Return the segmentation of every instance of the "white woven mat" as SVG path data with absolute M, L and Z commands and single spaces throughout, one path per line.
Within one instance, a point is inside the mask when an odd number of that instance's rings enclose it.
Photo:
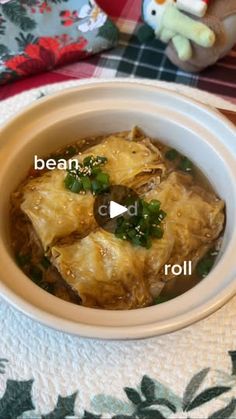
M 236 353 L 228 351 L 236 351 L 236 335 L 235 331 L 236 311 L 236 297 L 217 312 L 199 323 L 173 334 L 141 341 L 117 342 L 108 342 L 83 339 L 47 329 L 19 313 L 0 299 L 0 357 L 8 360 L 0 360 L 0 419 L 14 419 L 18 417 L 54 419 L 71 418 L 122 418 L 129 417 L 134 419 L 183 418 L 236 418 L 236 374 Z M 57 90 L 78 85 L 87 81 L 75 81 L 48 86 L 21 94 L 0 103 L 0 124 L 42 94 L 49 94 Z M 193 89 L 165 83 L 158 84 L 187 94 L 213 106 L 236 110 L 235 106 L 221 99 Z M 124 392 L 125 386 L 132 389 Z

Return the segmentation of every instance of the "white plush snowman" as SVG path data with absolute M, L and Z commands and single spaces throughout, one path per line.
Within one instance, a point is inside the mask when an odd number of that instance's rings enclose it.
M 206 13 L 208 5 L 210 1 L 211 0 L 177 0 L 176 3 L 177 7 L 182 10 L 192 14 L 199 17 L 203 17 Z
M 187 71 L 198 72 L 215 63 L 229 52 L 236 43 L 236 0 L 143 0 L 142 7 L 142 13 L 144 24 L 139 30 L 138 36 L 141 42 L 146 42 L 155 37 L 168 44 L 166 51 L 168 58 L 177 66 Z
M 143 15 L 144 21 L 148 23 L 155 32 L 156 33 L 158 32 L 158 28 L 160 28 L 164 12 L 165 12 L 167 5 L 172 5 L 176 2 L 173 0 L 158 1 L 152 0 L 144 0 L 143 3 Z
M 167 43 L 172 41 L 178 55 L 181 60 L 186 61 L 190 59 L 192 55 L 192 50 L 190 40 L 205 48 L 209 48 L 212 47 L 215 41 L 215 37 L 214 32 L 201 22 L 196 20 L 178 9 L 178 3 L 174 0 L 143 0 L 143 18 L 145 23 L 149 25 L 154 32 L 156 37 L 162 41 Z M 187 1 L 191 4 L 202 2 L 204 0 L 176 0 L 180 2 L 183 8 L 183 1 Z

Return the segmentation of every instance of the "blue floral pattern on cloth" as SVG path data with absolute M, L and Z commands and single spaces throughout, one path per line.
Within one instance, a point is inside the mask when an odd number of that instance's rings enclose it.
M 194 419 L 198 417 L 198 409 L 211 402 L 212 412 L 206 419 L 220 419 L 235 418 L 236 408 L 236 399 L 232 396 L 231 391 L 236 383 L 236 351 L 230 351 L 229 354 L 232 364 L 232 371 L 231 375 L 218 371 L 222 381 L 213 386 L 205 386 L 207 376 L 210 374 L 210 368 L 203 369 L 195 374 L 188 383 L 182 396 L 177 395 L 170 389 L 156 380 L 146 375 L 142 377 L 141 381 L 137 386 L 124 388 L 124 395 L 127 401 L 123 401 L 107 395 L 101 394 L 94 397 L 91 402 L 91 411 L 85 410 L 83 415 L 76 416 L 75 407 L 77 392 L 65 397 L 59 395 L 56 406 L 51 412 L 43 414 L 39 414 L 35 411 L 32 393 L 33 379 L 26 381 L 17 381 L 8 379 L 6 383 L 5 391 L 0 400 L 0 418 L 5 419 L 15 419 L 19 418 L 38 419 L 141 419 L 179 419 L 183 418 L 190 419 Z M 214 401 L 224 396 L 224 406 L 222 409 L 215 411 L 214 406 Z M 7 359 L 1 357 L 0 362 L 0 375 L 5 374 L 7 366 Z

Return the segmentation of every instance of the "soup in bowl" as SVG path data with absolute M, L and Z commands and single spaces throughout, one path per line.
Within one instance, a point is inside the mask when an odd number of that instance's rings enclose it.
M 191 161 L 176 150 L 149 138 L 135 127 L 131 132 L 116 133 L 108 136 L 81 139 L 42 159 L 36 159 L 26 178 L 11 195 L 11 240 L 16 261 L 26 275 L 42 288 L 54 295 L 76 304 L 94 308 L 119 310 L 140 308 L 162 303 L 184 293 L 209 274 L 221 247 L 225 222 L 225 204 L 216 194 L 204 176 Z M 121 214 L 114 217 L 108 213 L 111 202 L 116 206 L 121 205 Z M 121 200 L 114 192 L 118 189 L 125 192 Z
M 39 101 L 7 125 L 2 132 L 3 144 L 1 157 L 0 186 L 4 191 L 1 203 L 1 240 L 0 245 L 6 268 L 0 275 L 2 294 L 22 310 L 46 324 L 66 331 L 88 336 L 111 338 L 143 337 L 175 330 L 203 317 L 224 303 L 235 291 L 235 267 L 233 256 L 235 241 L 235 220 L 234 207 L 236 199 L 235 151 L 233 147 L 235 129 L 217 114 L 189 100 L 172 93 L 140 84 L 114 82 L 91 85 L 67 91 Z

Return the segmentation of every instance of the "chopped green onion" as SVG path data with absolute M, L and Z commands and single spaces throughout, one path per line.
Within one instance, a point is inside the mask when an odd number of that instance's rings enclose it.
M 144 215 L 142 216 L 146 218 L 140 218 L 138 225 L 143 232 L 148 230 L 149 228 L 150 221 L 149 216 L 149 214 L 144 214 Z M 145 216 L 147 215 L 147 217 Z
M 115 233 L 116 237 L 121 239 L 130 241 L 134 246 L 141 246 L 146 248 L 150 248 L 152 244 L 152 238 L 158 239 L 162 238 L 164 233 L 162 228 L 160 224 L 161 224 L 166 215 L 164 211 L 160 209 L 160 202 L 156 200 L 153 200 L 149 203 L 139 198 L 137 202 L 138 206 L 138 215 L 132 216 L 128 218 L 122 217 L 118 217 L 116 227 Z
M 91 166 L 94 158 L 93 156 L 86 156 L 88 157 L 84 158 L 83 163 L 84 166 Z
M 121 227 L 123 224 L 125 220 L 124 217 L 122 217 L 122 216 L 118 218 L 117 221 L 117 227 Z
M 43 278 L 43 274 L 42 270 L 35 266 L 32 266 L 30 270 L 30 276 L 31 278 L 34 282 L 39 284 L 40 280 L 41 282 Z
M 151 213 L 155 213 L 154 214 L 159 212 L 161 203 L 159 202 L 161 201 L 156 200 L 152 200 L 149 204 L 149 210 Z
M 92 170 L 92 175 L 96 175 L 95 176 L 99 174 L 100 172 L 101 174 L 101 168 L 99 167 L 94 167 L 90 170 Z
M 71 188 L 73 184 L 75 179 L 74 176 L 72 176 L 69 172 L 64 180 L 65 187 L 68 189 L 72 189 Z
M 160 209 L 158 216 L 158 220 L 160 221 L 164 220 L 164 219 L 166 216 L 167 215 L 165 211 L 161 210 Z
M 208 257 L 203 257 L 198 263 L 196 269 L 197 274 L 202 278 L 206 277 L 210 272 L 212 269 L 214 265 L 214 258 Z
M 110 178 L 108 174 L 103 172 L 101 172 L 97 174 L 96 179 L 96 180 L 102 184 L 106 185 L 109 184 L 109 178 Z
M 101 167 L 99 167 L 107 162 L 107 158 L 99 156 L 96 157 L 92 156 L 88 156 L 84 158 L 83 163 L 80 163 L 78 170 L 76 167 L 76 163 L 72 161 L 72 169 L 67 169 L 68 173 L 64 181 L 64 186 L 72 192 L 77 193 L 90 191 L 94 193 L 94 194 L 98 194 L 106 190 L 110 184 L 109 179 L 109 175 L 101 170 Z
M 151 235 L 156 238 L 159 239 L 161 239 L 162 238 L 164 233 L 162 229 L 159 227 L 152 227 L 151 230 Z
M 70 158 L 74 156 L 77 152 L 77 149 L 75 147 L 71 146 L 67 148 L 65 152 L 65 156 L 66 158 Z
M 141 246 L 146 247 L 142 242 L 142 240 L 138 237 L 136 236 L 132 238 L 131 243 L 135 246 Z
M 92 181 L 92 191 L 95 193 L 99 193 L 97 192 L 101 191 L 102 186 L 100 182 L 99 183 L 96 179 Z
M 76 170 L 76 166 L 77 166 L 75 161 L 72 161 L 71 164 L 72 171 L 75 171 Z M 81 167 L 81 165 L 78 166 Z
M 68 188 L 72 191 L 71 192 L 75 193 L 79 193 L 81 191 L 82 187 L 82 185 L 80 181 L 76 179 L 74 179 L 74 181 L 70 188 Z
M 84 176 L 86 177 L 82 177 L 81 180 L 82 186 L 85 191 L 90 190 L 91 190 L 91 182 L 88 176 Z
M 53 293 L 54 289 L 54 288 L 53 284 L 50 284 L 46 282 L 43 278 L 43 274 L 42 270 L 38 267 L 36 266 L 32 266 L 30 270 L 29 276 L 33 281 L 36 284 L 46 291 L 52 293 Z
M 31 255 L 29 254 L 17 254 L 16 257 L 16 261 L 19 266 L 22 267 L 26 265 L 30 262 L 31 258 Z
M 156 305 L 166 302 L 170 299 L 170 298 L 163 296 L 159 295 L 156 299 L 155 297 L 154 304 Z
M 120 239 L 125 240 L 127 239 L 127 237 L 124 232 L 119 232 L 115 233 L 116 237 Z
M 106 157 L 102 156 L 97 156 L 99 157 L 95 157 L 97 158 L 95 159 L 99 165 L 102 165 L 108 162 L 107 161 L 108 159 Z
M 183 158 L 182 156 L 179 164 L 178 169 L 185 172 L 192 172 L 193 170 L 193 164 L 187 157 L 183 156 Z
M 127 236 L 133 240 L 136 236 L 137 232 L 135 229 L 132 229 L 127 232 Z
M 152 245 L 151 237 L 149 236 L 147 236 L 141 239 L 142 246 L 146 248 L 146 249 L 150 249 Z
M 41 260 L 41 262 L 40 262 L 43 268 L 48 269 L 51 265 L 51 264 L 47 257 L 44 256 Z
M 179 155 L 180 154 L 176 151 L 178 150 L 172 149 L 168 150 L 165 154 L 165 158 L 171 161 L 175 160 Z
M 196 267 L 196 271 L 198 275 L 202 278 L 206 277 L 209 274 L 213 267 L 215 262 L 215 260 L 218 254 L 218 250 L 215 248 L 213 248 L 208 251 L 208 252 L 198 263 Z

